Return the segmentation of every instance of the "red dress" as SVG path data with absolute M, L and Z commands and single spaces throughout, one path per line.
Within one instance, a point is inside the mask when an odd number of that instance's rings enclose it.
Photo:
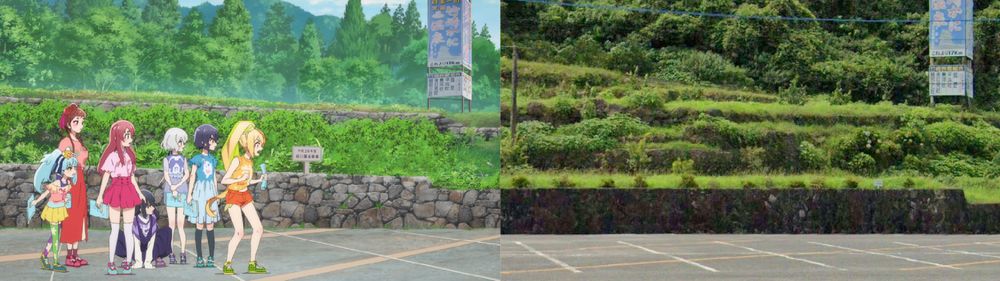
M 76 183 L 72 185 L 70 192 L 72 195 L 72 204 L 73 208 L 68 209 L 69 216 L 62 222 L 61 231 L 60 242 L 65 243 L 75 243 L 80 241 L 87 240 L 89 208 L 87 192 L 84 175 L 84 165 L 89 157 L 88 152 L 84 146 L 78 141 L 71 142 L 69 138 L 67 137 L 62 139 L 59 145 L 59 149 L 63 151 L 72 145 L 74 153 L 76 153 L 79 164 L 77 170 Z

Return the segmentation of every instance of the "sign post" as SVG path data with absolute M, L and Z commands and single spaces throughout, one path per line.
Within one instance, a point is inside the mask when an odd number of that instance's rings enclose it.
M 973 0 L 929 0 L 930 11 L 929 30 L 929 42 L 930 60 L 928 73 L 929 91 L 931 104 L 935 104 L 935 97 L 948 96 L 956 96 L 965 97 L 968 106 L 973 98 L 973 51 L 974 41 Z M 953 57 L 957 57 L 959 61 L 952 59 L 950 63 L 941 63 L 941 60 L 948 60 Z
M 471 56 L 472 34 L 471 21 L 471 0 L 428 0 L 428 39 L 427 105 L 429 109 L 431 99 L 458 99 L 461 103 L 461 111 L 465 110 L 467 101 L 470 112 L 472 103 L 472 61 Z
M 302 162 L 304 166 L 304 173 L 309 173 L 310 165 L 311 162 L 318 162 L 322 161 L 323 155 L 323 147 L 302 147 L 296 146 L 292 148 L 292 160 L 296 162 Z

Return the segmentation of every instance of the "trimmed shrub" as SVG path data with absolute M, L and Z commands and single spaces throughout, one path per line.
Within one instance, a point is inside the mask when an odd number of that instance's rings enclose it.
M 522 176 L 514 176 L 516 177 L 512 178 L 511 185 L 516 188 L 528 188 L 531 184 L 529 180 L 526 177 Z
M 645 179 L 642 175 L 636 175 L 633 180 L 633 187 L 638 188 L 647 188 L 648 186 L 648 184 Z
M 800 180 L 793 180 L 795 181 L 791 181 L 789 185 L 790 188 L 805 188 L 806 186 L 805 182 L 804 182 Z
M 652 111 L 656 111 L 662 109 L 664 101 L 660 95 L 654 92 L 642 91 L 644 92 L 634 92 L 630 95 L 625 98 L 625 103 L 629 108 Z
M 561 177 L 557 179 L 553 179 L 553 185 L 558 188 L 559 187 L 564 187 L 569 188 L 576 187 L 576 184 L 572 181 L 571 181 L 567 175 L 562 175 Z
M 649 130 L 649 126 L 638 119 L 624 114 L 613 114 L 607 118 L 601 119 L 588 119 L 581 122 L 560 127 L 558 131 L 563 134 L 570 135 L 579 135 L 608 140 L 616 140 L 625 136 L 642 134 Z
M 850 189 L 857 189 L 859 185 L 859 183 L 857 179 L 853 178 L 847 178 L 844 183 L 844 187 Z
M 734 149 L 758 144 L 759 138 L 758 132 L 745 129 L 738 124 L 724 118 L 710 116 L 703 113 L 690 125 L 685 128 L 684 133 L 685 138 L 696 143 L 704 143 L 714 145 L 726 149 Z
M 675 174 L 692 174 L 695 172 L 694 165 L 694 161 L 689 159 L 687 160 L 678 159 L 678 160 L 673 161 L 671 167 L 671 171 Z
M 987 135 L 982 135 L 978 128 L 951 121 L 945 121 L 928 125 L 926 128 L 928 142 L 932 144 L 937 151 L 946 154 L 952 152 L 958 152 L 970 155 L 981 155 L 989 152 L 990 137 Z
M 602 180 L 601 183 L 600 187 L 605 188 L 612 188 L 616 187 L 614 179 L 610 178 L 606 178 Z
M 680 187 L 685 188 L 697 188 L 699 187 L 693 175 L 687 174 L 683 175 L 682 174 L 680 185 Z

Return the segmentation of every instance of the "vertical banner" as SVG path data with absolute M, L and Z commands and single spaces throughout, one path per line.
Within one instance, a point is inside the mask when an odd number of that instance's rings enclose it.
M 428 46 L 428 67 L 463 66 L 471 70 L 471 0 L 428 0 L 428 28 L 429 35 Z
M 930 57 L 968 57 L 972 60 L 973 54 L 973 4 L 972 0 L 930 0 L 930 19 L 929 23 Z

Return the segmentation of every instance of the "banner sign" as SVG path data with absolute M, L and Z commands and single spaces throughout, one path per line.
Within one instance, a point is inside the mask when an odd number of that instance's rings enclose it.
M 929 21 L 930 57 L 967 57 L 972 58 L 974 41 L 973 28 L 973 0 L 930 0 L 930 19 Z
M 973 76 L 971 66 L 967 64 L 963 65 L 930 65 L 929 72 L 930 96 L 964 96 L 973 97 Z
M 427 91 L 427 98 L 458 97 L 462 97 L 469 100 L 472 100 L 472 81 L 471 76 L 463 72 L 454 72 L 450 73 L 442 73 L 428 74 Z
M 428 67 L 440 67 L 461 65 L 471 69 L 471 43 L 472 39 L 471 22 L 471 0 L 428 0 Z

